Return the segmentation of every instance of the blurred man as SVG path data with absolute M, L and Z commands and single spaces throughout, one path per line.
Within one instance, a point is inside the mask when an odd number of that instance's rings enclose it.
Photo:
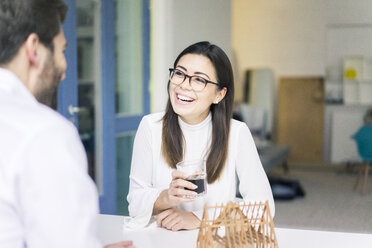
M 95 220 L 98 213 L 98 198 L 95 186 L 87 173 L 87 165 L 86 156 L 75 127 L 68 121 L 52 109 L 56 108 L 56 98 L 59 82 L 65 77 L 66 63 L 64 53 L 66 42 L 61 26 L 66 16 L 67 6 L 59 0 L 0 0 L 0 248 L 86 248 L 101 247 L 95 235 L 96 229 Z M 132 242 L 122 242 L 106 247 L 132 247 Z

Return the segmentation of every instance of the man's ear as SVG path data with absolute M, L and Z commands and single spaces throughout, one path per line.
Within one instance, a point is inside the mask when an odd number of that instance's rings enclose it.
M 38 66 L 39 59 L 38 56 L 38 47 L 40 44 L 38 35 L 34 33 L 31 33 L 27 38 L 25 42 L 26 53 L 29 61 L 32 66 Z

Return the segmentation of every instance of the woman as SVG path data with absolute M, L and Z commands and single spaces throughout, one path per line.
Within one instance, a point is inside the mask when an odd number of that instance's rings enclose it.
M 274 216 L 274 204 L 271 189 L 261 163 L 251 134 L 246 124 L 232 119 L 232 113 L 234 92 L 233 75 L 231 64 L 227 56 L 219 47 L 208 42 L 199 42 L 188 47 L 178 56 L 174 63 L 174 68 L 169 69 L 170 73 L 168 85 L 168 93 L 169 97 L 165 113 L 150 114 L 142 119 L 135 138 L 130 178 L 130 187 L 128 197 L 130 215 L 141 225 L 145 225 L 150 221 L 150 217 L 154 214 L 158 225 L 174 231 L 184 229 L 194 229 L 199 227 L 204 204 L 213 205 L 234 201 L 236 193 L 236 174 L 240 181 L 239 190 L 244 199 L 248 201 L 269 201 L 271 212 Z M 185 175 L 175 169 L 177 162 L 201 158 L 206 160 L 207 182 L 207 194 L 202 197 L 195 198 L 185 197 L 194 194 L 195 185 L 185 180 Z

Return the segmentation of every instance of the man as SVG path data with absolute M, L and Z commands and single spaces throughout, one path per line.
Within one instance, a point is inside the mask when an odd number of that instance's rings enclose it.
M 98 211 L 98 201 L 96 188 L 87 173 L 87 163 L 85 153 L 75 127 L 51 108 L 56 108 L 56 98 L 59 82 L 65 77 L 66 63 L 64 52 L 66 41 L 61 26 L 68 8 L 61 0 L 0 0 L 0 248 L 7 248 L 53 248 L 85 248 L 101 247 L 95 235 L 95 221 Z M 132 242 L 122 242 L 106 247 L 132 247 Z

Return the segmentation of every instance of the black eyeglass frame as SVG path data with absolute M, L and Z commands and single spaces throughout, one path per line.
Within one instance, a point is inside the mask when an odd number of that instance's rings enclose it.
M 187 78 L 189 78 L 189 84 L 191 83 L 191 79 L 192 77 L 196 77 L 196 76 L 192 76 L 188 75 L 180 70 L 179 70 L 175 68 L 169 68 L 169 74 L 170 72 L 169 76 L 171 81 L 171 76 L 172 72 L 177 71 L 175 70 L 182 72 L 184 74 L 184 78 L 182 82 L 178 84 L 182 84 L 186 79 Z M 213 82 L 206 79 L 200 76 L 197 76 L 198 77 L 203 78 L 206 82 L 203 89 L 199 91 L 201 91 L 204 90 L 207 84 L 208 83 L 213 84 L 219 87 L 220 89 L 220 84 L 218 83 Z

